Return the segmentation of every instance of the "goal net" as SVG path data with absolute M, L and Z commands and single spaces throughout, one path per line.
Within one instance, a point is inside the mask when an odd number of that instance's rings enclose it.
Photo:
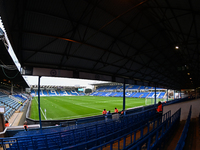
M 155 98 L 145 98 L 145 105 L 153 105 L 155 102 Z M 156 98 L 156 105 L 159 101 L 163 103 L 168 100 L 165 98 L 160 99 Z

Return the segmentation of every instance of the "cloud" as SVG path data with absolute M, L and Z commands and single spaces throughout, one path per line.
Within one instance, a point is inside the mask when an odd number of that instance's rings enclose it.
M 40 85 L 46 85 L 63 86 L 83 86 L 85 87 L 90 88 L 93 86 L 90 84 L 108 83 L 109 82 L 103 81 L 91 80 L 81 79 L 67 78 L 51 77 L 41 77 L 40 83 L 41 81 Z M 37 85 L 38 83 L 38 76 L 23 76 L 25 80 L 26 80 L 29 85 Z

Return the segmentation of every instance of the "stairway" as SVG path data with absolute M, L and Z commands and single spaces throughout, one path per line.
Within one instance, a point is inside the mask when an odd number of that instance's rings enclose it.
M 184 148 L 183 150 L 200 150 L 200 133 L 199 118 L 195 118 L 191 119 L 190 125 L 189 127 L 187 136 Z
M 177 132 L 175 132 L 171 135 L 171 139 L 170 137 L 165 145 L 165 146 L 164 150 L 175 150 L 176 148 L 176 146 L 180 138 L 185 125 L 186 121 L 181 121 L 179 125 L 180 126 L 176 128 L 178 129 L 174 130 Z
M 199 118 L 195 118 L 191 119 L 190 125 L 188 131 L 187 137 L 185 141 L 185 145 L 183 149 L 184 150 L 200 150 L 200 125 Z M 181 121 L 179 125 L 175 131 L 171 136 L 172 137 L 168 139 L 167 143 L 165 143 L 165 145 L 164 150 L 175 150 L 176 148 L 176 146 L 181 136 L 186 121 Z

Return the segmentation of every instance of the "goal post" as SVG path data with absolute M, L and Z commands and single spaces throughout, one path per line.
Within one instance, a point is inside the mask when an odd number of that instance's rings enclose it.
M 155 102 L 155 98 L 145 98 L 145 105 L 153 105 Z M 162 103 L 166 102 L 168 100 L 165 98 L 160 99 L 156 98 L 156 104 L 160 101 Z

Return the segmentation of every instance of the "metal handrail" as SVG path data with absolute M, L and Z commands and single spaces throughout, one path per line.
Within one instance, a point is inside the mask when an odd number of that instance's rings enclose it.
M 175 150 L 182 150 L 183 149 L 185 144 L 185 140 L 187 136 L 188 129 L 190 124 L 191 114 L 192 110 L 191 112 L 192 108 L 192 106 L 191 104 L 190 109 L 188 115 L 187 120 L 185 124 L 185 125 L 180 138 L 177 145 Z

